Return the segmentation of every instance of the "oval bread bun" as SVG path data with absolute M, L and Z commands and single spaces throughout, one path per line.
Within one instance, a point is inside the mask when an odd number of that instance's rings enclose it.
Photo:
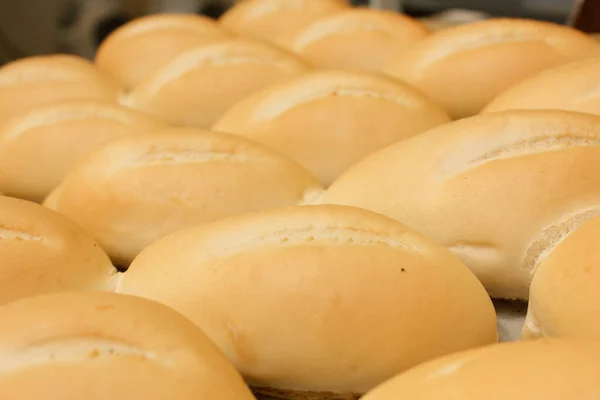
M 37 204 L 0 195 L 0 304 L 33 295 L 70 290 L 114 290 L 116 271 L 107 256 L 85 231 L 67 218 Z M 10 327 L 4 320 L 1 325 L 5 327 Z
M 239 34 L 276 43 L 283 43 L 292 35 L 313 21 L 324 16 L 350 7 L 345 0 L 245 0 L 240 2 L 223 14 L 219 20 L 221 25 Z
M 512 109 L 558 109 L 585 112 L 600 115 L 600 90 L 598 84 L 600 80 L 600 57 L 561 66 L 544 71 L 511 87 L 500 94 L 486 106 L 483 112 L 491 112 Z
M 19 114 L 0 125 L 0 192 L 7 195 L 41 202 L 63 179 L 71 168 L 89 151 L 110 139 L 127 134 L 147 131 L 161 127 L 159 123 L 142 114 L 113 103 L 90 100 L 67 100 L 38 106 Z
M 538 399 L 551 400 L 576 399 L 593 399 L 600 398 L 600 381 L 598 377 L 600 369 L 600 341 L 575 341 L 554 339 L 493 345 L 448 356 L 419 366 L 390 380 L 362 398 L 364 400 L 390 400 L 407 399 L 430 400 L 452 399 L 471 400 L 503 400 L 507 399 L 524 400 Z
M 126 105 L 149 113 L 161 118 L 173 125 L 185 125 L 205 128 L 210 126 L 232 105 L 265 86 L 288 78 L 303 72 L 308 68 L 303 62 L 291 55 L 265 44 L 241 40 L 233 39 L 197 47 L 180 54 L 164 66 L 156 73 L 134 89 L 124 101 Z
M 586 114 L 562 111 L 532 110 L 484 114 L 442 126 L 376 153 L 356 165 L 336 181 L 322 197 L 319 202 L 358 206 L 390 216 L 422 232 L 457 254 L 475 273 L 493 298 L 526 299 L 532 274 L 544 254 L 567 232 L 573 229 L 600 204 L 600 117 Z
M 90 232 L 118 265 L 126 266 L 144 248 L 155 240 L 180 229 L 240 213 L 296 204 L 318 194 L 322 191 L 316 179 L 306 171 L 286 158 L 256 143 L 227 135 L 188 128 L 172 128 L 145 134 L 131 135 L 111 141 L 90 154 L 68 174 L 66 178 L 48 198 L 45 205 L 68 216 Z
M 113 31 L 100 46 L 97 52 L 95 61 L 98 68 L 114 78 L 124 89 L 130 89 L 139 84 L 154 73 L 163 65 L 179 54 L 194 47 L 233 36 L 222 28 L 213 20 L 199 15 L 177 14 L 156 14 L 138 18 Z
M 294 35 L 284 45 L 317 67 L 369 71 L 377 71 L 412 44 L 418 40 L 426 36 L 429 32 L 425 26 L 413 19 L 400 13 L 376 9 L 362 8 L 355 8 L 334 13 L 321 18 L 311 23 Z
M 565 238 L 555 247 L 539 265 L 532 280 L 528 313 L 522 332 L 523 339 L 539 337 L 555 337 L 559 336 L 600 338 L 600 294 L 598 290 L 600 286 L 600 250 L 597 245 L 600 232 L 600 210 L 596 210 L 595 214 L 572 233 L 563 232 Z
M 70 99 L 93 99 L 117 102 L 118 88 L 116 84 L 99 73 L 91 62 L 79 57 L 68 55 L 44 55 L 21 59 L 4 65 L 0 70 L 0 123 L 14 115 L 35 106 L 56 101 Z
M 172 307 L 195 321 L 229 357 L 258 393 L 283 398 L 352 399 L 400 371 L 436 356 L 497 341 L 495 312 L 489 297 L 474 275 L 453 255 L 410 229 L 386 217 L 360 209 L 340 206 L 299 206 L 243 215 L 178 232 L 151 245 L 137 257 L 120 281 L 118 291 L 154 299 Z
M 456 119 L 476 114 L 497 95 L 514 84 L 545 69 L 570 62 L 600 55 L 600 44 L 582 32 L 565 26 L 542 21 L 512 19 L 492 19 L 449 28 L 431 34 L 384 67 L 384 71 L 421 89 L 446 108 L 452 117 Z
M 447 114 L 423 94 L 409 86 L 384 76 L 373 74 L 337 71 L 316 71 L 269 87 L 245 99 L 232 108 L 213 126 L 213 130 L 231 133 L 261 142 L 292 158 L 316 175 L 324 185 L 328 185 L 350 166 L 372 152 L 397 141 L 407 138 L 449 121 Z
M 166 306 L 144 299 L 111 293 L 62 293 L 28 298 L 0 307 L 0 319 L 2 323 L 0 330 L 0 399 L 76 399 L 99 400 L 111 399 L 182 400 L 213 399 L 232 400 L 253 400 L 252 395 L 240 376 L 222 354 L 194 324 Z

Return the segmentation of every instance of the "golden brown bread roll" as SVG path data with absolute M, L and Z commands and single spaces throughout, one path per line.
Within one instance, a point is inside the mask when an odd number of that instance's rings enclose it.
M 110 290 L 114 289 L 116 271 L 108 257 L 85 231 L 67 218 L 37 204 L 0 195 L 0 304 L 25 297 L 68 290 Z M 11 325 L 4 321 L 0 325 L 8 329 Z
M 514 84 L 545 69 L 570 62 L 600 55 L 600 45 L 586 34 L 571 28 L 547 22 L 515 19 L 491 19 L 449 28 L 431 34 L 384 67 L 384 71 L 421 89 L 446 108 L 453 118 L 461 118 L 476 114 L 498 94 Z
M 98 68 L 114 78 L 124 89 L 131 89 L 153 74 L 163 65 L 182 52 L 197 46 L 227 38 L 233 36 L 224 29 L 218 26 L 216 22 L 208 18 L 199 15 L 177 14 L 157 14 L 138 18 L 113 31 L 98 48 L 95 61 Z
M 224 112 L 234 104 L 263 87 L 291 77 L 303 72 L 309 67 L 294 56 L 269 45 L 245 40 L 231 39 L 194 48 L 178 55 L 137 87 L 124 99 L 124 104 L 136 109 L 147 112 L 163 119 L 173 125 L 182 125 L 206 128 L 213 124 Z
M 490 299 L 473 274 L 455 257 L 423 236 L 387 217 L 356 208 L 336 206 L 297 206 L 238 216 L 178 232 L 153 244 L 141 253 L 122 276 L 117 291 L 154 299 L 172 307 L 196 322 L 236 365 L 256 392 L 281 398 L 348 399 L 354 398 L 402 370 L 439 355 L 495 342 L 497 338 L 495 313 Z
M 572 230 L 600 206 L 600 117 L 586 114 L 562 111 L 532 110 L 484 114 L 448 124 L 379 151 L 351 168 L 332 185 L 319 201 L 323 203 L 345 204 L 366 208 L 392 217 L 424 233 L 456 254 L 471 268 L 483 283 L 492 297 L 526 299 L 532 274 L 547 250 L 552 248 L 565 232 Z
M 102 75 L 97 71 L 92 63 L 82 58 L 75 56 L 58 54 L 38 56 L 21 59 L 4 65 L 0 70 L 0 123 L 14 115 L 35 106 L 60 100 L 73 99 L 92 99 L 117 102 L 118 88 L 113 81 Z
M 127 134 L 150 131 L 162 125 L 142 114 L 113 103 L 91 100 L 65 100 L 37 106 L 16 115 L 0 126 L 0 192 L 7 195 L 41 202 L 62 180 L 70 169 L 86 154 L 91 150 L 110 139 Z
M 368 71 L 378 71 L 393 58 L 397 56 L 416 41 L 426 36 L 429 32 L 425 26 L 410 17 L 395 12 L 368 8 L 354 8 L 330 14 L 314 21 L 295 34 L 283 45 L 318 67 Z
M 412 136 L 449 121 L 447 114 L 438 106 L 420 92 L 405 84 L 381 75 L 354 72 L 334 71 L 315 71 L 264 89 L 240 102 L 232 108 L 213 126 L 213 130 L 231 133 L 261 142 L 292 158 L 316 175 L 324 185 L 328 185 L 346 169 L 370 153 L 395 142 Z
M 349 6 L 345 0 L 246 0 L 240 2 L 226 12 L 219 20 L 221 25 L 237 33 L 251 37 L 277 43 L 285 42 L 288 37 L 320 17 L 349 8 Z
M 600 296 L 598 288 L 600 287 L 600 251 L 597 240 L 600 236 L 600 217 L 597 212 L 573 232 L 565 231 L 561 232 L 563 240 L 556 245 L 541 262 L 537 268 L 531 284 L 529 308 L 522 334 L 522 338 L 549 337 L 587 337 L 600 339 Z
M 501 400 L 510 399 L 521 400 L 542 399 L 547 400 L 582 399 L 595 399 L 600 397 L 600 341 L 576 341 L 555 339 L 495 345 L 451 355 L 419 366 L 385 383 L 364 397 L 363 400 L 390 400 L 407 399 L 430 400 L 452 399 L 471 400 Z
M 69 173 L 63 182 L 45 201 L 45 205 L 70 217 L 91 233 L 116 263 L 126 267 L 140 251 L 155 240 L 183 228 L 240 213 L 265 209 L 308 201 L 322 191 L 316 178 L 296 164 L 279 154 L 256 143 L 232 136 L 188 128 L 172 128 L 145 134 L 129 135 L 109 142 L 91 153 Z
M 186 400 L 209 399 L 232 400 L 253 400 L 252 395 L 240 376 L 222 354 L 193 323 L 164 305 L 139 298 L 111 293 L 60 293 L 21 300 L 0 307 L 0 399 L 53 400 L 76 400 L 136 399 L 157 400 L 171 399 Z
M 558 109 L 600 114 L 600 91 L 598 85 L 600 81 L 600 56 L 592 59 L 576 62 L 546 70 L 509 88 L 501 93 L 484 108 L 483 112 L 491 112 L 512 109 Z

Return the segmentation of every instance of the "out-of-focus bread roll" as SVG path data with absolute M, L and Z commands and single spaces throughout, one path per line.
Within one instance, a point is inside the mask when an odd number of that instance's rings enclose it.
M 600 55 L 600 45 L 586 34 L 571 28 L 547 22 L 515 19 L 492 19 L 444 29 L 428 36 L 384 67 L 386 73 L 406 81 L 421 89 L 445 107 L 453 118 L 461 118 L 476 114 L 498 94 L 514 84 L 542 70 L 570 62 Z
M 60 293 L 21 300 L 0 307 L 0 399 L 52 400 L 85 399 L 91 400 L 122 399 L 162 400 L 166 399 L 193 400 L 201 399 L 252 400 L 252 395 L 240 376 L 223 355 L 193 323 L 164 305 L 144 299 L 111 293 Z
M 421 235 L 389 218 L 358 208 L 335 206 L 299 206 L 243 215 L 178 232 L 151 245 L 137 257 L 119 282 L 118 291 L 150 298 L 171 306 L 196 322 L 229 357 L 258 393 L 272 395 L 277 398 L 352 399 L 399 372 L 439 355 L 495 342 L 497 338 L 495 313 L 490 299 L 476 278 L 457 258 Z
M 144 115 L 113 103 L 90 100 L 67 100 L 38 106 L 19 114 L 0 125 L 0 192 L 7 195 L 41 202 L 62 180 L 67 173 L 85 154 L 107 140 L 130 133 L 145 132 L 156 129 L 161 125 Z
M 555 339 L 494 345 L 448 356 L 419 366 L 390 380 L 363 397 L 363 400 L 392 400 L 407 399 L 430 400 L 452 399 L 471 400 L 504 400 L 508 399 L 523 400 L 539 399 L 550 400 L 579 399 L 577 400 L 600 398 L 600 341 L 576 341 Z
M 346 169 L 370 153 L 395 142 L 412 136 L 449 121 L 445 111 L 420 92 L 405 84 L 381 75 L 354 72 L 332 71 L 317 71 L 266 88 L 247 98 L 232 108 L 213 126 L 214 130 L 232 133 L 264 143 L 295 160 L 315 174 L 327 186 Z
M 37 204 L 23 200 L 0 196 L 0 304 L 24 297 L 67 290 L 112 290 L 115 284 L 116 272 L 108 257 L 86 232 L 67 218 Z M 8 329 L 11 325 L 4 321 L 0 325 Z
M 573 232 L 562 232 L 562 237 L 566 236 L 546 257 L 537 268 L 531 284 L 529 308 L 522 334 L 523 338 L 568 336 L 573 337 L 589 337 L 600 339 L 600 248 L 598 244 L 600 237 L 600 217 L 597 212 L 592 218 L 584 223 Z
M 483 111 L 488 112 L 499 111 L 511 109 L 558 109 L 600 114 L 600 57 L 572 63 L 544 71 L 511 87 L 499 95 L 487 105 Z
M 141 250 L 154 241 L 180 229 L 240 213 L 307 202 L 322 191 L 316 178 L 296 164 L 275 152 L 256 143 L 232 136 L 188 128 L 172 128 L 145 134 L 130 135 L 109 142 L 91 153 L 69 173 L 65 179 L 46 200 L 45 205 L 69 216 L 92 234 L 118 265 L 126 266 Z
M 113 81 L 102 75 L 97 71 L 92 63 L 80 57 L 68 55 L 45 55 L 26 58 L 11 62 L 0 68 L 0 123 L 20 112 L 25 111 L 35 106 L 60 100 L 73 99 L 93 99 L 117 102 L 118 87 Z
M 219 20 L 221 25 L 239 34 L 276 43 L 284 42 L 292 35 L 313 21 L 324 16 L 350 7 L 345 0 L 246 0 L 240 2 L 226 12 Z
M 563 111 L 531 110 L 484 114 L 448 124 L 382 150 L 354 166 L 329 188 L 319 202 L 358 206 L 390 216 L 424 233 L 457 254 L 476 274 L 484 284 L 492 297 L 526 299 L 532 274 L 538 264 L 563 235 L 576 227 L 587 217 L 598 212 L 600 204 L 600 116 Z
M 411 18 L 396 12 L 364 8 L 355 8 L 331 14 L 317 20 L 307 26 L 294 35 L 283 45 L 318 67 L 354 70 L 377 71 L 412 44 L 427 35 L 429 31 L 422 24 Z
M 174 125 L 182 125 L 208 128 L 228 109 L 234 104 L 263 87 L 294 76 L 307 70 L 307 65 L 292 55 L 266 44 L 235 39 L 231 39 L 194 48 L 180 54 L 162 67 L 132 91 L 124 100 L 124 104 L 149 113 L 161 118 Z
M 99 69 L 111 76 L 126 89 L 130 89 L 139 84 L 155 72 L 162 66 L 179 54 L 194 47 L 233 36 L 224 29 L 218 26 L 216 22 L 208 18 L 199 15 L 177 14 L 156 14 L 138 18 L 116 30 L 106 38 L 97 51 L 95 62 Z

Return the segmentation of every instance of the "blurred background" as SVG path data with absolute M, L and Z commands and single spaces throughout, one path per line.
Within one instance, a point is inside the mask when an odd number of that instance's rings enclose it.
M 99 43 L 114 29 L 136 17 L 143 15 L 164 12 L 198 13 L 217 18 L 237 0 L 0 0 L 0 64 L 25 56 L 61 52 L 73 53 L 92 58 Z M 526 17 L 563 23 L 569 21 L 576 0 L 353 0 L 353 4 L 394 9 L 422 19 L 435 28 L 492 16 Z

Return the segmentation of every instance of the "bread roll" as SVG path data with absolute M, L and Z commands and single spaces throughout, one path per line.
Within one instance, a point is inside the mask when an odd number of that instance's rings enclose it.
M 131 135 L 111 141 L 90 154 L 70 172 L 58 188 L 47 198 L 45 205 L 70 217 L 90 232 L 118 265 L 127 266 L 140 251 L 155 240 L 183 228 L 240 213 L 296 204 L 319 194 L 321 189 L 316 178 L 288 159 L 258 144 L 228 135 L 187 128 L 172 128 L 145 134 Z
M 600 57 L 577 62 L 544 71 L 511 87 L 500 94 L 485 107 L 484 112 L 489 112 L 513 109 L 558 109 L 600 114 L 600 91 L 598 87 L 600 80 Z
M 492 19 L 444 29 L 430 35 L 389 63 L 384 69 L 386 73 L 406 81 L 421 89 L 446 108 L 452 117 L 458 119 L 479 113 L 485 105 L 501 92 L 516 83 L 544 69 L 574 61 L 600 55 L 600 44 L 585 34 L 571 28 L 547 22 L 515 19 Z
M 198 324 L 229 357 L 258 393 L 284 398 L 352 399 L 396 373 L 436 356 L 497 341 L 495 310 L 484 289 L 471 272 L 449 252 L 408 228 L 386 217 L 356 208 L 336 206 L 299 206 L 243 215 L 178 232 L 151 245 L 137 257 L 119 282 L 118 291 L 154 299 L 175 308 Z
M 0 307 L 0 358 L 0 399 L 53 400 L 84 399 L 88 400 L 127 399 L 161 400 L 168 399 L 186 400 L 209 399 L 236 400 L 253 400 L 252 395 L 240 376 L 222 354 L 194 324 L 176 312 L 161 304 L 139 298 L 111 293 L 62 293 L 25 299 Z
M 539 262 L 564 234 L 575 228 L 588 214 L 596 212 L 600 203 L 600 117 L 565 111 L 532 110 L 485 114 L 445 125 L 408 140 L 389 147 L 360 162 L 336 181 L 322 197 L 319 202 L 358 206 L 390 216 L 422 232 L 457 254 L 475 273 L 493 298 L 526 299 L 532 274 Z
M 421 365 L 385 383 L 364 397 L 363 400 L 390 400 L 407 399 L 430 400 L 452 399 L 469 400 L 504 400 L 508 399 L 523 400 L 539 399 L 548 400 L 575 399 L 579 400 L 600 398 L 600 341 L 574 341 L 554 339 L 495 345 L 456 354 Z
M 600 285 L 600 250 L 597 245 L 600 234 L 600 214 L 597 209 L 594 214 L 590 213 L 589 219 L 573 232 L 562 232 L 564 238 L 540 263 L 532 280 L 528 313 L 522 332 L 522 337 L 526 339 L 538 337 L 555 337 L 559 336 L 600 338 L 600 295 L 598 289 Z
M 423 94 L 405 84 L 383 76 L 373 74 L 337 71 L 317 71 L 268 87 L 234 106 L 213 126 L 214 130 L 232 133 L 259 141 L 294 159 L 318 177 L 324 185 L 328 185 L 350 166 L 372 152 L 397 141 L 407 138 L 449 121 L 447 114 Z
M 111 76 L 125 88 L 130 89 L 137 85 L 157 71 L 160 67 L 185 50 L 233 36 L 210 19 L 199 15 L 175 14 L 156 14 L 138 18 L 112 32 L 98 48 L 95 62 L 99 69 Z
M 285 46 L 318 67 L 368 71 L 377 71 L 412 44 L 427 35 L 428 31 L 425 26 L 409 17 L 395 12 L 375 9 L 361 8 L 355 8 L 334 13 L 318 19 L 307 26 L 292 36 Z
M 291 77 L 305 71 L 307 67 L 303 62 L 291 55 L 265 44 L 235 39 L 197 47 L 182 53 L 165 65 L 156 73 L 134 89 L 124 101 L 126 105 L 149 113 L 161 118 L 174 125 L 182 125 L 200 127 L 209 127 L 232 105 L 265 86 Z
M 161 125 L 146 116 L 113 103 L 90 100 L 67 100 L 38 106 L 19 114 L 0 125 L 0 192 L 12 196 L 40 202 L 60 183 L 70 169 L 86 154 L 92 149 L 110 139 L 130 133 L 145 132 L 156 128 Z
M 100 74 L 90 62 L 79 57 L 68 55 L 45 55 L 21 59 L 4 65 L 0 70 L 0 123 L 20 112 L 25 111 L 35 106 L 60 100 L 73 99 L 93 99 L 116 102 L 118 94 L 118 88 L 114 82 Z
M 219 21 L 221 25 L 237 33 L 264 40 L 277 43 L 285 42 L 287 38 L 313 21 L 323 16 L 348 8 L 349 6 L 345 0 L 246 0 L 240 2 L 223 14 Z
M 67 290 L 110 290 L 114 289 L 116 271 L 108 257 L 98 246 L 87 233 L 74 223 L 61 215 L 36 204 L 23 200 L 0 196 L 0 304 L 24 297 Z M 11 327 L 3 320 L 0 326 Z

